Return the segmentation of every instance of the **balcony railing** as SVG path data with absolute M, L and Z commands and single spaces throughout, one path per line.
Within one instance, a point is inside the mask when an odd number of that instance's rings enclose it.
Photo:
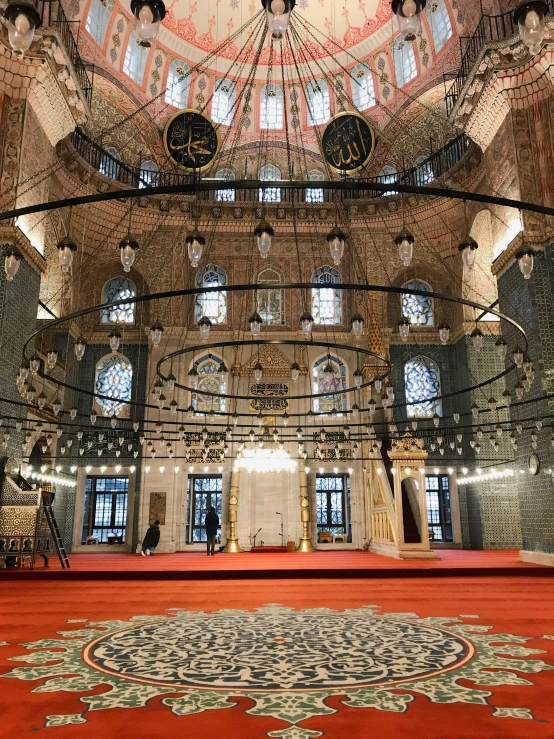
M 463 36 L 459 38 L 461 63 L 458 72 L 444 75 L 445 89 L 445 99 L 448 116 L 452 112 L 461 94 L 475 62 L 485 44 L 510 38 L 518 33 L 518 29 L 513 17 L 513 11 L 509 11 L 499 15 L 488 15 L 483 13 L 475 30 L 471 36 Z M 554 14 L 554 0 L 546 0 L 549 14 Z M 449 88 L 448 83 L 453 80 Z
M 177 172 L 157 172 L 126 164 L 91 139 L 79 129 L 75 129 L 68 137 L 77 152 L 89 165 L 111 179 L 133 188 L 155 186 L 190 184 L 200 181 L 199 174 L 185 174 Z M 390 184 L 390 190 L 386 194 L 395 195 L 395 185 L 400 183 L 417 186 L 424 186 L 436 180 L 452 169 L 467 153 L 472 143 L 465 134 L 461 134 L 416 166 L 396 174 L 355 179 L 349 182 Z M 223 193 L 229 192 L 227 181 L 221 181 L 221 190 L 203 191 L 199 193 L 200 199 L 226 202 L 260 202 L 260 192 L 256 189 L 234 191 L 234 198 L 226 198 Z M 298 202 L 298 191 L 292 188 L 277 187 L 268 181 L 259 189 L 268 192 L 267 204 Z M 333 196 L 330 190 L 319 188 L 319 183 L 315 180 L 311 187 L 303 190 L 301 194 L 301 202 L 329 202 Z M 363 190 L 349 190 L 348 198 L 359 199 L 386 196 L 383 192 Z M 314 197 L 318 192 L 322 199 L 318 201 Z
M 62 6 L 59 0 L 33 0 L 33 4 L 39 13 L 43 28 L 51 27 L 57 31 L 61 38 L 75 71 L 81 89 L 89 105 L 91 105 L 94 75 L 94 64 L 83 62 L 78 49 L 78 42 L 80 21 L 68 21 Z

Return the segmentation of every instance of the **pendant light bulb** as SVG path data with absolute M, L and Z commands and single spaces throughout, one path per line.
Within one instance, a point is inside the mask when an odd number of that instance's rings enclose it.
M 291 371 L 291 376 L 293 381 L 296 382 L 298 381 L 300 374 L 300 369 L 301 369 L 298 363 L 297 362 L 293 362 L 290 367 Z
M 150 335 L 152 344 L 156 349 L 160 345 L 162 338 L 164 329 L 162 325 L 158 322 L 157 322 L 151 326 L 150 331 Z
M 9 248 L 4 255 L 4 266 L 6 278 L 7 281 L 13 281 L 19 269 L 22 259 L 21 255 L 15 248 Z
M 185 240 L 188 250 L 188 256 L 192 267 L 194 268 L 198 267 L 203 253 L 203 249 L 206 242 L 204 236 L 196 230 L 194 230 L 187 235 Z
M 85 339 L 83 337 L 79 337 L 75 342 L 74 347 L 74 351 L 77 361 L 81 361 L 84 356 L 87 344 Z
M 4 13 L 7 23 L 8 35 L 8 39 L 13 51 L 18 57 L 22 57 L 29 49 L 35 37 L 35 29 L 41 26 L 41 17 L 37 10 L 29 3 L 18 1 L 9 3 Z
M 63 273 L 69 272 L 73 263 L 74 255 L 77 250 L 77 247 L 73 241 L 67 236 L 59 241 L 57 245 L 59 262 L 59 265 Z
M 438 327 L 439 337 L 442 344 L 445 345 L 448 343 L 450 337 L 451 329 L 449 325 L 443 323 Z
M 363 374 L 362 372 L 359 368 L 354 371 L 353 375 L 354 383 L 356 388 L 360 388 L 362 386 L 363 382 Z
M 463 238 L 458 247 L 458 249 L 461 254 L 463 265 L 466 269 L 472 269 L 474 265 L 476 255 L 475 253 L 478 248 L 478 243 L 471 237 L 468 235 Z
M 339 227 L 335 226 L 331 230 L 327 236 L 327 241 L 329 245 L 331 257 L 333 260 L 335 265 L 339 265 L 343 256 L 347 238 L 343 231 Z
M 411 263 L 413 255 L 413 248 L 415 241 L 413 234 L 407 230 L 403 230 L 395 237 L 394 242 L 397 246 L 400 259 L 404 267 L 409 267 Z
M 517 23 L 520 37 L 523 43 L 529 50 L 530 54 L 534 56 L 540 52 L 546 33 L 546 28 L 545 17 L 548 12 L 548 4 L 543 0 L 526 0 L 518 5 L 514 13 L 514 21 Z
M 108 336 L 110 348 L 113 352 L 117 352 L 119 348 L 120 344 L 122 338 L 120 332 L 114 331 Z
M 479 328 L 475 328 L 471 335 L 472 340 L 474 348 L 476 352 L 481 352 L 483 345 L 483 333 Z
M 309 311 L 305 311 L 300 317 L 300 321 L 302 329 L 305 335 L 309 336 L 311 335 L 314 319 Z
M 398 326 L 400 337 L 403 342 L 407 342 L 409 336 L 410 326 L 411 324 L 408 318 L 404 317 L 398 322 Z
M 364 323 L 365 322 L 363 316 L 357 312 L 352 315 L 351 320 L 351 326 L 354 337 L 359 337 L 362 335 Z
M 164 19 L 166 12 L 165 6 L 162 0 L 132 0 L 130 8 L 135 18 L 134 28 L 139 46 L 147 49 L 151 47 L 153 41 L 157 38 L 159 29 L 160 22 Z
M 203 316 L 198 322 L 199 331 L 200 335 L 200 339 L 203 341 L 208 341 L 210 333 L 210 330 L 212 326 L 212 322 L 207 316 Z
M 534 264 L 534 260 L 536 253 L 532 248 L 527 248 L 517 252 L 515 256 L 524 279 L 529 280 L 533 271 Z
M 259 338 L 263 321 L 261 317 L 256 310 L 249 319 L 249 324 L 251 333 L 253 338 L 255 339 Z
M 398 19 L 398 23 L 401 36 L 404 42 L 409 43 L 414 42 L 421 31 L 421 13 L 426 5 L 426 0 L 393 0 L 392 5 L 392 9 Z
M 271 248 L 271 240 L 274 235 L 274 230 L 268 222 L 262 220 L 256 227 L 254 231 L 254 235 L 256 239 L 257 245 L 261 258 L 266 259 Z
M 119 244 L 121 262 L 123 266 L 124 272 L 128 273 L 133 266 L 136 258 L 136 253 L 139 248 L 138 242 L 129 234 L 122 239 Z
M 261 380 L 263 376 L 263 367 L 259 360 L 258 360 L 253 369 L 253 371 L 254 377 L 257 382 L 261 381 Z
M 295 8 L 296 0 L 262 0 L 262 5 L 266 12 L 267 27 L 269 31 L 275 39 L 279 39 L 283 37 L 288 27 L 291 11 Z

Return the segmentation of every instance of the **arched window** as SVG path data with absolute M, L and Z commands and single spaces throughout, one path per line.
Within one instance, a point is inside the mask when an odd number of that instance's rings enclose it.
M 216 190 L 216 200 L 224 202 L 231 202 L 235 201 L 235 190 L 231 189 Z M 233 170 L 227 168 L 218 170 L 216 174 L 216 179 L 218 180 L 231 181 L 235 181 L 235 175 Z
M 312 369 L 312 385 L 314 394 L 319 394 L 324 393 L 324 396 L 313 400 L 314 412 L 323 413 L 329 413 L 334 409 L 340 412 L 347 410 L 346 399 L 346 394 L 337 394 L 337 390 L 346 390 L 346 367 L 343 361 L 338 357 L 331 355 L 330 360 L 326 354 L 315 362 Z M 332 376 L 329 376 L 328 365 L 330 365 L 332 370 Z
M 402 314 L 409 319 L 412 325 L 427 326 L 434 326 L 434 320 L 433 301 L 431 297 L 426 297 L 415 295 L 404 294 L 402 297 Z M 431 292 L 431 288 L 429 284 L 415 279 L 404 284 L 403 287 L 410 289 Z
M 139 188 L 158 185 L 159 175 L 159 169 L 153 160 L 148 160 L 141 163 L 140 172 Z
M 213 323 L 222 324 L 226 322 L 227 315 L 226 294 L 225 290 L 198 295 L 196 298 L 195 313 L 197 322 L 204 316 L 210 319 Z M 226 284 L 226 274 L 223 269 L 211 264 L 198 270 L 196 281 L 197 287 L 213 287 Z
M 315 270 L 312 277 L 312 281 L 324 285 L 322 288 L 312 288 L 312 312 L 315 324 L 324 325 L 340 324 L 342 320 L 342 290 L 335 286 L 340 284 L 341 280 L 340 273 L 334 268 L 328 266 L 324 266 Z
M 307 188 L 305 192 L 305 201 L 309 203 L 319 203 L 324 202 L 324 190 L 321 188 Z M 323 172 L 317 169 L 312 169 L 307 174 L 307 179 L 310 181 L 323 181 L 325 178 Z
M 426 8 L 426 14 L 431 30 L 436 54 L 443 48 L 452 35 L 452 27 L 448 11 L 446 7 L 445 0 L 435 0 Z
M 131 364 L 127 358 L 118 353 L 112 353 L 102 358 L 96 365 L 95 384 L 95 394 L 108 397 L 104 398 L 96 397 L 95 400 L 105 416 L 119 416 L 131 398 L 133 372 Z
M 107 303 L 130 298 L 135 297 L 136 293 L 136 289 L 135 285 L 130 279 L 120 276 L 112 279 L 105 284 L 103 290 L 103 302 Z M 102 324 L 120 323 L 131 324 L 135 321 L 135 304 L 125 304 L 123 305 L 115 305 L 102 311 Z
M 112 13 L 114 5 L 113 0 L 92 0 L 86 20 L 85 28 L 99 46 L 103 46 L 107 29 Z
M 378 175 L 378 182 L 385 184 L 396 184 L 398 179 L 398 173 L 396 169 L 392 166 L 386 165 L 381 170 Z M 391 189 L 392 190 L 383 191 L 381 196 L 390 196 L 398 194 L 398 191 Z
M 404 369 L 406 403 L 414 403 L 407 406 L 407 415 L 411 418 L 431 418 L 436 412 L 440 417 L 442 414 L 442 405 L 440 400 L 432 399 L 441 394 L 440 373 L 438 366 L 432 359 L 424 356 L 417 356 L 406 363 Z
M 413 44 L 406 42 L 399 36 L 393 43 L 393 55 L 397 87 L 402 88 L 417 76 L 417 68 Z
M 216 80 L 212 101 L 212 120 L 217 123 L 229 126 L 233 125 L 234 111 L 234 107 L 236 96 L 236 86 L 234 82 L 224 79 Z
M 282 179 L 281 170 L 276 165 L 269 163 L 260 168 L 259 173 L 259 180 L 264 181 L 276 181 Z M 281 190 L 277 187 L 271 187 L 269 188 L 260 188 L 259 193 L 259 200 L 263 202 L 281 202 Z
M 149 50 L 139 45 L 135 31 L 133 30 L 130 35 L 125 55 L 123 66 L 124 73 L 137 83 L 137 85 L 142 86 L 145 69 Z
M 283 109 L 284 109 L 282 88 L 278 85 L 272 84 L 262 86 L 260 94 L 260 129 L 279 129 L 283 128 Z
M 177 108 L 187 108 L 190 83 L 190 67 L 182 61 L 178 59 L 173 59 L 169 68 L 166 86 L 165 97 L 165 102 Z
M 307 83 L 308 125 L 312 126 L 325 124 L 331 116 L 329 90 L 326 80 L 315 80 Z
M 416 158 L 416 179 L 417 185 L 422 186 L 428 184 L 434 180 L 434 173 L 432 164 L 428 157 L 423 155 Z
M 258 290 L 257 295 L 257 310 L 263 320 L 264 324 L 275 325 L 280 325 L 284 323 L 284 309 L 283 292 L 281 288 L 277 287 L 282 281 L 279 273 L 274 269 L 268 267 L 259 273 L 257 281 L 260 284 L 267 284 L 269 287 Z
M 364 64 L 359 64 L 350 73 L 351 78 L 352 98 L 355 106 L 358 111 L 362 111 L 368 109 L 376 104 L 373 76 L 371 70 Z
M 202 394 L 206 392 L 224 394 L 226 391 L 225 383 L 220 373 L 220 367 L 222 360 L 218 357 L 211 354 L 208 354 L 195 361 L 193 366 L 198 371 L 197 391 L 192 394 L 192 405 L 197 413 L 221 412 L 225 412 L 225 399 Z
M 106 153 L 102 155 L 99 166 L 99 172 L 105 176 L 115 180 L 119 178 L 120 167 L 118 163 L 121 157 L 115 146 L 109 146 L 104 149 Z

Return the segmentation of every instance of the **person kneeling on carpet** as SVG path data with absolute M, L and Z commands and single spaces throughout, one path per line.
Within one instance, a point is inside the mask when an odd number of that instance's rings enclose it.
M 147 531 L 142 544 L 141 555 L 144 556 L 153 556 L 160 539 L 160 521 L 156 520 L 149 528 Z
M 214 507 L 212 506 L 206 516 L 205 523 L 207 538 L 207 555 L 214 555 L 215 546 L 217 534 L 220 522 Z

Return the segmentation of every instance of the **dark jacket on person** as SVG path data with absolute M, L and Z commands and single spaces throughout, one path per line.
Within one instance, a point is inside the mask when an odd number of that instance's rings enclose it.
M 214 510 L 213 512 L 209 511 L 205 518 L 206 534 L 209 536 L 216 536 L 218 531 L 219 525 L 219 519 L 217 514 Z
M 154 548 L 158 545 L 160 538 L 160 531 L 159 526 L 152 524 L 147 531 L 143 541 L 143 548 Z

